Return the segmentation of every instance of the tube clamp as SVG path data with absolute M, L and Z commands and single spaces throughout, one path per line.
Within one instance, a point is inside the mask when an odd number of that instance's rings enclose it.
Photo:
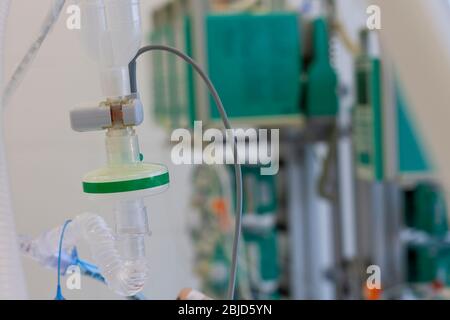
M 74 131 L 80 132 L 99 131 L 114 127 L 115 126 L 121 127 L 136 126 L 142 124 L 144 118 L 143 111 L 143 107 L 139 98 L 128 98 L 121 100 L 101 102 L 99 106 L 74 109 L 70 113 L 71 126 Z

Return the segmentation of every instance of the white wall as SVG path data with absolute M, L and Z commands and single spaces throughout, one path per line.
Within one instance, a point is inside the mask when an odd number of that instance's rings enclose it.
M 17 228 L 19 233 L 34 235 L 60 224 L 69 218 L 89 209 L 96 209 L 95 204 L 86 199 L 81 192 L 81 177 L 87 172 L 105 164 L 103 133 L 75 133 L 70 129 L 68 111 L 79 103 L 99 101 L 100 87 L 95 67 L 84 54 L 77 32 L 66 30 L 64 13 L 55 29 L 44 44 L 32 68 L 13 98 L 6 115 L 7 156 L 9 163 Z M 167 164 L 170 168 L 172 184 L 169 192 L 147 200 L 152 237 L 149 242 L 149 262 L 151 269 L 151 277 L 145 291 L 147 297 L 173 299 L 182 287 L 196 285 L 191 272 L 192 255 L 187 228 L 187 219 L 189 207 L 190 184 L 188 167 L 173 167 L 170 162 L 170 150 L 167 143 L 169 137 L 152 121 L 150 112 L 151 90 L 144 90 L 142 99 L 147 107 L 146 122 L 138 129 L 142 151 L 147 161 Z M 49 6 L 50 0 L 31 1 L 27 0 L 14 0 L 8 26 L 6 57 L 6 79 L 8 79 L 36 33 Z M 46 299 L 53 298 L 56 284 L 56 271 L 45 270 L 29 259 L 23 259 L 31 298 Z M 67 298 L 115 298 L 104 286 L 86 279 L 80 292 L 63 291 Z M 149 31 L 149 10 L 163 1 L 141 0 L 145 32 Z M 145 70 L 149 70 L 148 62 L 141 58 L 140 88 L 150 89 L 149 77 Z M 83 258 L 90 259 L 87 251 L 82 249 Z M 105 212 L 106 217 L 111 221 L 111 212 Z

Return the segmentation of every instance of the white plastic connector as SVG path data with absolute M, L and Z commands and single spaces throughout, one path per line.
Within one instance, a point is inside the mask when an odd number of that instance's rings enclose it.
M 126 126 L 136 126 L 141 125 L 144 119 L 143 107 L 141 101 L 138 99 L 134 99 L 128 104 L 123 105 L 122 108 L 123 124 Z
M 74 131 L 81 132 L 96 131 L 105 129 L 112 126 L 112 121 L 110 109 L 106 107 L 90 107 L 84 108 L 75 109 L 70 112 L 70 116 L 71 126 Z
M 114 125 L 117 120 L 113 118 L 113 114 L 120 119 L 120 125 L 126 126 L 137 126 L 143 123 L 144 117 L 142 102 L 138 99 L 133 99 L 120 106 L 120 115 L 117 115 L 117 108 L 113 113 L 110 105 L 105 103 L 100 106 L 75 109 L 70 112 L 71 126 L 73 130 L 78 132 L 99 131 L 110 128 Z

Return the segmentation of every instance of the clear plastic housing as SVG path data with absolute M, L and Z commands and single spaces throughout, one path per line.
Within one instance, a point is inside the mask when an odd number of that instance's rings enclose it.
M 89 54 L 94 61 L 99 65 L 103 94 L 107 97 L 119 97 L 129 95 L 130 91 L 128 65 L 139 49 L 141 42 L 142 33 L 141 28 L 140 7 L 139 0 L 79 0 L 82 16 L 82 22 L 81 29 L 84 43 Z

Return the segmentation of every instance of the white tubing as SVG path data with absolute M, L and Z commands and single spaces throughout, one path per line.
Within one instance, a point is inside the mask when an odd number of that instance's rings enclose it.
M 27 297 L 24 274 L 20 258 L 20 254 L 15 229 L 10 191 L 9 182 L 5 152 L 5 146 L 3 134 L 3 105 L 0 110 L 0 299 L 26 299 Z M 3 66 L 5 37 L 7 20 L 11 0 L 0 0 L 0 83 L 3 84 L 4 64 Z
M 4 88 L 2 98 L 4 107 L 8 104 L 10 99 L 26 75 L 38 53 L 43 43 L 57 21 L 63 9 L 66 0 L 54 0 L 42 25 L 41 30 L 34 41 L 33 41 L 28 50 L 15 70 L 11 78 Z

